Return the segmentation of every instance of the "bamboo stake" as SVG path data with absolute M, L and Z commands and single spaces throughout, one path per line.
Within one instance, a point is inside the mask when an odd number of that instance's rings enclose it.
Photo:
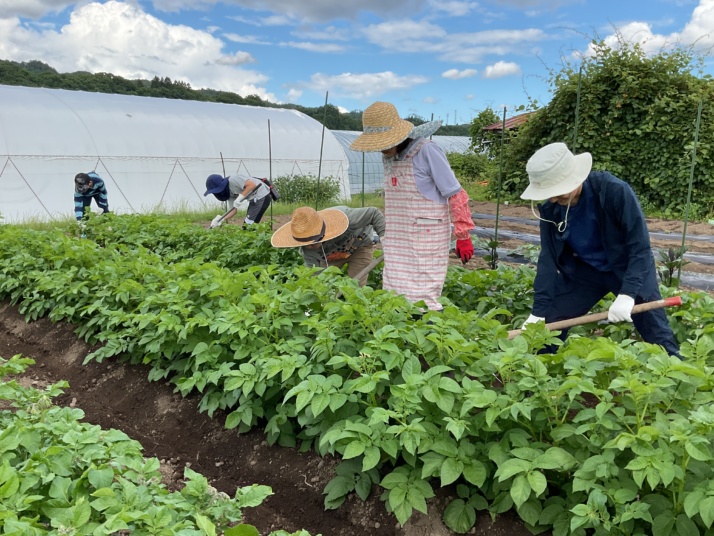
M 685 251 L 685 244 L 691 197 L 693 186 L 693 178 L 695 165 L 699 131 L 702 109 L 702 101 L 700 98 L 698 105 L 697 115 L 696 120 L 691 164 L 685 213 L 679 264 L 677 278 L 677 288 L 679 288 L 679 284 L 681 277 L 682 262 Z
M 327 113 L 328 97 L 329 93 L 330 92 L 326 91 L 326 95 L 324 108 L 320 150 L 320 154 L 318 167 L 317 184 L 317 188 L 315 202 L 315 210 L 319 210 L 319 202 L 320 186 L 321 172 L 323 153 L 324 141 L 324 137 L 326 126 L 326 117 Z

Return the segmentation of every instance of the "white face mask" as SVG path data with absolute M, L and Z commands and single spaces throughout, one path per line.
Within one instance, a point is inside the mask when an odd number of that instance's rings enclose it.
M 535 213 L 534 206 L 534 201 L 531 201 L 531 209 L 533 214 L 538 220 L 546 222 L 553 223 L 556 227 L 558 231 L 562 233 L 566 230 L 567 226 L 567 222 L 569 210 L 571 205 L 572 197 L 569 200 L 567 205 L 565 217 L 563 221 L 559 223 L 553 222 L 555 221 L 545 219 L 540 217 L 539 215 Z

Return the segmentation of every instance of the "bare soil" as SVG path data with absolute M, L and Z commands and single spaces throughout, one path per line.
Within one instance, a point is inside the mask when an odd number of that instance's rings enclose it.
M 325 511 L 322 491 L 333 475 L 337 460 L 331 457 L 322 458 L 313 452 L 301 453 L 295 449 L 268 445 L 260 429 L 241 436 L 223 427 L 224 415 L 208 416 L 199 412 L 197 397 L 182 398 L 168 382 L 148 382 L 148 368 L 123 364 L 115 359 L 101 363 L 82 364 L 85 357 L 94 349 L 74 334 L 75 327 L 66 323 L 53 323 L 46 318 L 27 323 L 14 306 L 0 301 L 0 356 L 8 358 L 19 353 L 36 361 L 20 381 L 38 388 L 66 379 L 70 386 L 55 403 L 82 409 L 87 422 L 122 431 L 142 444 L 146 457 L 157 457 L 161 462 L 166 485 L 171 489 L 180 489 L 185 466 L 205 475 L 214 487 L 233 496 L 237 488 L 257 483 L 271 486 L 274 494 L 259 507 L 245 511 L 245 522 L 255 525 L 262 535 L 280 529 L 292 532 L 305 528 L 313 536 L 445 536 L 453 534 L 441 523 L 441 513 L 450 500 L 451 489 L 443 490 L 429 503 L 429 515 L 417 514 L 402 528 L 379 499 L 380 491 L 376 486 L 366 502 L 353 495 L 338 509 Z M 471 534 L 499 536 L 525 536 L 531 534 L 513 514 L 506 514 L 493 521 L 483 512 Z
M 220 491 L 233 495 L 237 487 L 258 483 L 271 486 L 274 494 L 259 507 L 245 512 L 245 521 L 255 525 L 263 534 L 280 529 L 291 531 L 306 529 L 314 536 L 445 536 L 453 534 L 441 522 L 441 513 L 455 493 L 451 487 L 440 491 L 429 503 L 429 515 L 417 514 L 402 528 L 379 500 L 380 490 L 376 487 L 366 502 L 352 495 L 339 509 L 325 511 L 322 491 L 331 478 L 337 461 L 330 457 L 322 458 L 313 452 L 301 453 L 294 449 L 268 445 L 260 429 L 241 435 L 223 428 L 224 415 L 208 416 L 199 412 L 197 397 L 182 398 L 168 382 L 148 382 L 146 367 L 125 365 L 118 361 L 81 363 L 93 349 L 74 335 L 74 326 L 42 319 L 27 324 L 14 306 L 0 302 L 0 356 L 8 358 L 19 353 L 37 362 L 22 378 L 23 382 L 39 387 L 65 379 L 71 385 L 56 403 L 81 408 L 85 413 L 85 420 L 103 427 L 120 429 L 144 446 L 146 456 L 160 458 L 168 486 L 173 489 L 181 487 L 184 467 L 189 467 L 205 476 Z M 525 536 L 531 534 L 514 514 L 507 513 L 492 521 L 487 513 L 481 512 L 471 534 L 495 536 Z M 650 231 L 681 233 L 682 222 L 649 219 Z M 532 219 L 529 207 L 501 207 L 499 214 Z M 705 223 L 689 223 L 688 235 L 710 235 L 713 227 Z M 537 234 L 537 227 L 500 221 L 499 228 Z M 495 214 L 494 204 L 473 202 L 472 207 L 474 213 Z M 692 250 L 714 254 L 714 245 L 691 242 Z M 467 263 L 467 268 L 477 269 L 485 266 L 483 260 L 476 257 Z M 289 220 L 289 215 L 275 218 L 275 227 Z M 486 227 L 494 224 L 488 220 L 478 220 L 477 225 Z M 677 246 L 678 242 L 668 242 L 661 247 Z M 517 241 L 502 247 L 515 248 Z M 451 262 L 461 264 L 455 255 Z M 691 263 L 686 269 L 698 268 Z

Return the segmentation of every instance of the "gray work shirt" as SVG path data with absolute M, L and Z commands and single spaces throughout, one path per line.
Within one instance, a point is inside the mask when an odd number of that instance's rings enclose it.
M 375 207 L 351 208 L 344 206 L 331 207 L 341 211 L 348 217 L 349 224 L 347 229 L 342 235 L 322 243 L 322 247 L 317 249 L 300 248 L 302 255 L 307 266 L 325 266 L 325 257 L 338 253 L 352 254 L 358 247 L 372 246 L 372 235 L 375 231 L 379 237 L 383 237 L 385 230 L 385 219 L 381 211 Z
M 251 191 L 245 198 L 248 201 L 256 201 L 262 199 L 270 193 L 269 188 L 258 178 L 243 174 L 236 174 L 228 177 L 230 196 L 228 200 L 229 206 L 237 207 L 236 201 L 239 195 L 244 189 L 247 180 L 250 180 L 258 184 L 258 187 Z

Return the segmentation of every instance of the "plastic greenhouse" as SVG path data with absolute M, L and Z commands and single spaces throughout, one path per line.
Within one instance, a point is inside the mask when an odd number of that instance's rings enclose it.
M 364 180 L 364 192 L 369 193 L 382 188 L 383 174 L 382 156 L 380 152 L 373 152 L 365 153 L 353 151 L 349 148 L 351 144 L 362 132 L 356 131 L 336 131 L 331 131 L 342 145 L 349 161 L 349 176 L 350 190 L 353 195 L 362 192 Z M 441 146 L 446 153 L 465 153 L 469 151 L 471 140 L 468 136 L 435 136 L 431 139 Z
M 278 177 L 288 175 L 310 175 L 336 178 L 342 186 L 342 198 L 350 199 L 348 161 L 342 146 L 330 131 L 322 128 L 321 123 L 295 110 L 73 91 L 0 85 L 0 212 L 7 222 L 70 216 L 73 212 L 73 177 L 80 172 L 96 171 L 106 181 L 110 210 L 123 213 L 222 206 L 213 196 L 203 197 L 206 177 L 211 173 L 230 174 L 240 172 L 259 177 Z

